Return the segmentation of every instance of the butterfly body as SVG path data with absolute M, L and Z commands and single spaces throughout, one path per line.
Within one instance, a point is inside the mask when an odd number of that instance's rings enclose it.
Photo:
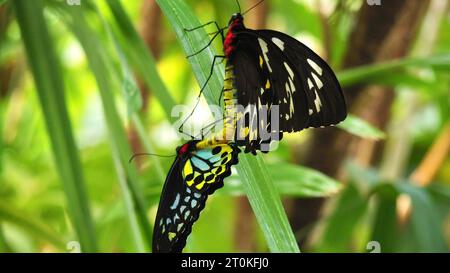
M 181 252 L 185 245 L 187 237 L 191 232 L 193 225 L 198 218 L 205 205 L 207 197 L 223 186 L 223 180 L 231 174 L 231 166 L 237 164 L 239 150 L 234 144 L 206 139 L 208 140 L 192 140 L 177 148 L 177 155 L 168 174 L 163 188 L 155 222 L 153 242 L 153 252 Z
M 223 45 L 225 56 L 229 59 L 231 56 L 234 50 L 236 41 L 236 34 L 237 32 L 245 30 L 245 27 L 243 23 L 243 18 L 241 14 L 239 13 L 235 13 L 231 18 L 229 22 L 228 31 L 225 37 L 224 43 Z

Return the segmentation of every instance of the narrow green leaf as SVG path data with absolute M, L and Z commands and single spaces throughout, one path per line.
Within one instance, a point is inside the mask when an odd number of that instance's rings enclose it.
M 420 58 L 408 58 L 396 60 L 378 64 L 373 64 L 359 67 L 347 70 L 337 73 L 337 76 L 341 85 L 345 87 L 348 86 L 363 82 L 370 78 L 384 74 L 410 66 L 421 67 L 429 67 L 446 71 L 450 70 L 450 53 L 437 55 Z
M 385 133 L 378 129 L 374 127 L 367 122 L 362 119 L 350 114 L 349 114 L 345 120 L 336 126 L 350 133 L 358 136 L 364 138 L 372 139 L 377 140 L 386 138 L 385 137 Z
M 4 148 L 5 150 L 4 144 L 5 146 L 3 138 L 4 124 L 5 111 L 6 107 L 4 107 L 5 102 L 0 101 L 0 177 L 1 177 L 3 170 L 3 162 Z
M 6 253 L 11 252 L 4 234 L 3 228 L 3 224 L 1 220 L 0 222 L 0 253 Z
M 298 246 L 288 221 L 279 196 L 274 184 L 261 156 L 256 156 L 245 154 L 241 154 L 239 163 L 236 168 L 243 181 L 244 189 L 248 197 L 259 224 L 263 232 L 270 250 L 273 252 L 299 252 Z M 206 33 L 203 29 L 187 33 L 183 29 L 199 26 L 200 22 L 198 21 L 184 1 L 176 0 L 157 0 L 157 2 L 173 28 L 186 54 L 190 54 L 195 52 L 201 48 L 209 39 Z M 204 83 L 208 76 L 211 68 L 213 56 L 216 55 L 213 49 L 209 47 L 201 53 L 189 59 L 195 75 L 200 85 Z M 204 94 L 207 101 L 210 105 L 217 103 L 222 89 L 224 72 L 223 67 L 218 65 L 214 69 L 214 73 L 205 90 Z
M 172 108 L 175 104 L 175 101 L 174 101 L 160 77 L 156 67 L 155 61 L 153 57 L 150 53 L 147 47 L 133 26 L 131 21 L 122 7 L 119 1 L 115 0 L 108 0 L 107 3 L 114 17 L 123 37 L 122 42 L 125 42 L 127 46 L 122 46 L 124 53 L 130 62 L 146 85 L 150 87 L 153 95 L 157 98 L 161 105 L 169 120 L 173 122 L 171 115 Z
M 441 220 L 436 206 L 426 189 L 417 187 L 408 182 L 401 182 L 395 183 L 382 183 L 375 187 L 373 192 L 379 200 L 378 210 L 373 233 L 373 239 L 380 242 L 382 252 L 447 252 L 449 248 L 445 245 Z M 410 198 L 412 211 L 408 223 L 402 229 L 398 226 L 396 209 L 397 203 L 397 198 L 400 194 L 404 194 Z
M 124 197 L 126 203 L 128 220 L 132 230 L 137 250 L 141 252 L 148 251 L 152 236 L 152 229 L 147 219 L 146 206 L 142 193 L 136 167 L 128 162 L 132 153 L 128 143 L 123 123 L 116 109 L 113 90 L 118 88 L 112 79 L 116 74 L 111 72 L 113 64 L 109 62 L 104 50 L 100 47 L 101 41 L 97 39 L 95 33 L 88 24 L 85 17 L 83 7 L 71 7 L 65 10 L 69 13 L 71 20 L 67 23 L 79 40 L 86 54 L 88 60 L 97 82 L 99 89 L 106 121 L 112 141 L 113 155 L 115 156 L 116 166 L 119 176 Z
M 367 209 L 368 204 L 366 198 L 360 193 L 355 185 L 350 183 L 346 187 L 341 194 L 337 203 L 327 221 L 320 241 L 315 251 L 324 252 L 349 252 L 354 234 L 355 228 L 358 223 L 363 216 Z
M 137 84 L 132 76 L 133 73 L 129 67 L 128 62 L 125 56 L 123 47 L 117 41 L 117 37 L 110 29 L 108 24 L 94 3 L 90 3 L 90 5 L 95 11 L 97 15 L 101 20 L 105 28 L 118 56 L 122 75 L 114 78 L 118 78 L 122 79 L 124 92 L 122 92 L 127 105 L 129 116 L 134 125 L 140 140 L 148 153 L 154 153 L 154 149 L 145 132 L 143 123 L 138 111 L 142 106 L 142 100 L 140 92 L 138 89 Z M 115 14 L 120 14 L 120 20 L 115 20 L 119 24 L 124 23 L 126 27 L 121 27 L 120 30 L 126 30 L 133 34 L 134 39 L 132 39 L 135 43 L 134 47 L 138 50 L 146 50 L 142 54 L 152 56 L 147 50 L 140 47 L 143 43 L 139 36 L 134 37 L 138 33 L 129 29 L 130 21 L 119 2 L 117 2 L 111 6 L 115 9 Z M 158 182 L 162 185 L 165 180 L 165 175 L 159 157 L 151 157 L 150 159 L 153 163 L 153 167 L 155 168 Z M 146 82 L 151 82 L 156 81 L 155 86 L 164 86 L 164 90 L 166 90 L 164 85 L 160 79 L 157 69 L 153 60 L 147 60 L 146 67 L 151 67 L 150 71 L 155 71 L 156 74 L 148 78 Z M 159 99 L 164 99 L 168 96 L 169 100 L 165 105 L 170 106 L 173 100 L 168 93 L 165 97 L 156 97 Z M 126 36 L 129 33 L 121 33 Z M 116 1 L 110 1 L 111 4 Z M 168 109 L 166 113 L 171 112 Z
M 412 210 L 411 221 L 409 226 L 412 236 L 404 238 L 407 240 L 412 237 L 417 243 L 416 247 L 412 249 L 400 249 L 400 251 L 410 251 L 414 252 L 418 251 L 427 252 L 449 252 L 445 242 L 443 230 L 443 224 L 436 205 L 430 196 L 426 189 L 415 186 L 410 182 L 406 182 L 402 183 L 395 183 L 399 192 L 410 196 L 412 201 Z
M 31 1 L 21 0 L 11 2 L 15 9 L 23 40 L 43 111 L 51 142 L 55 161 L 66 196 L 69 213 L 84 252 L 95 252 L 97 248 L 93 225 L 90 213 L 89 203 L 86 197 L 83 174 L 72 131 L 65 103 L 64 90 L 61 73 L 53 46 L 43 15 L 43 6 L 41 0 Z
M 377 200 L 375 218 L 373 228 L 371 241 L 375 241 L 379 243 L 381 248 L 381 252 L 386 253 L 391 253 L 396 251 L 398 244 L 398 240 L 400 233 L 397 224 L 396 199 L 398 194 L 393 187 L 389 184 L 382 184 L 376 188 L 377 195 Z
M 267 164 L 268 170 L 275 182 L 275 185 L 279 194 L 284 196 L 307 197 L 326 197 L 337 193 L 341 188 L 341 184 L 337 181 L 315 170 L 297 165 L 282 163 L 275 164 Z M 222 194 L 242 195 L 244 191 L 243 185 L 241 180 L 238 176 L 233 174 L 227 181 L 227 186 L 217 193 Z

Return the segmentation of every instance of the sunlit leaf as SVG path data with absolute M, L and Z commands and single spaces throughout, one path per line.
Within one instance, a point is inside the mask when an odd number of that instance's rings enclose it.
M 284 163 L 279 163 L 277 164 L 267 164 L 267 167 L 277 189 L 280 194 L 284 196 L 309 197 L 326 197 L 337 193 L 341 189 L 341 184 L 337 181 L 315 170 L 297 165 Z M 244 193 L 242 182 L 237 175 L 232 175 L 227 181 L 226 187 L 217 194 L 225 194 L 240 195 Z
M 352 134 L 365 138 L 377 140 L 385 138 L 385 133 L 369 124 L 369 123 L 353 115 L 349 114 L 345 120 L 336 126 Z
M 23 0 L 12 1 L 15 9 L 23 40 L 34 79 L 39 96 L 53 150 L 55 161 L 66 195 L 69 212 L 83 250 L 87 252 L 93 252 L 97 250 L 93 224 L 90 214 L 90 206 L 85 191 L 85 185 L 80 162 L 75 143 L 64 97 L 64 86 L 55 51 L 43 15 L 42 0 L 31 1 Z
M 35 218 L 35 216 L 29 214 L 18 210 L 13 208 L 8 204 L 0 202 L 0 222 L 9 222 L 22 228 L 28 231 L 39 239 L 43 239 L 62 249 L 65 249 L 66 243 L 64 239 L 58 234 L 44 223 Z

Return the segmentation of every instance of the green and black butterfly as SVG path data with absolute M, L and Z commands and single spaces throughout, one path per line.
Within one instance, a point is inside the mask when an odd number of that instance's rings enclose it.
M 177 156 L 168 174 L 163 188 L 155 222 L 152 247 L 154 253 L 181 252 L 185 245 L 194 223 L 198 218 L 205 205 L 208 195 L 210 195 L 223 186 L 223 180 L 231 174 L 231 166 L 238 163 L 238 154 L 240 151 L 233 143 L 219 142 L 208 140 L 192 140 L 177 148 Z
M 232 16 L 227 27 L 219 28 L 214 38 L 221 34 L 223 41 L 223 47 L 224 55 L 214 57 L 214 61 L 222 58 L 226 59 L 226 68 L 225 85 L 223 90 L 224 98 L 233 98 L 224 103 L 227 108 L 241 106 L 232 113 L 234 117 L 227 117 L 236 121 L 235 141 L 238 146 L 245 146 L 245 152 L 261 150 L 261 144 L 281 139 L 283 132 L 296 132 L 311 127 L 321 127 L 337 124 L 346 118 L 347 112 L 344 97 L 339 83 L 333 71 L 323 59 L 305 45 L 289 35 L 273 30 L 255 30 L 245 28 L 243 14 L 247 12 L 237 13 Z

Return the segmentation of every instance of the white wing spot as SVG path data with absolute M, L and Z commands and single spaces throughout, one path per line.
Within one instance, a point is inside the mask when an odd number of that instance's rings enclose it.
M 292 96 L 290 96 L 290 114 L 293 115 L 294 113 L 294 104 Z
M 307 79 L 307 80 L 310 91 L 314 86 L 310 78 Z
M 309 113 L 310 117 L 314 112 L 313 109 L 309 109 Z
M 312 76 L 319 90 L 320 89 L 323 87 L 323 83 L 322 82 L 315 73 L 311 73 Z
M 273 36 L 272 41 L 273 43 L 278 46 L 281 50 L 282 51 L 284 51 L 284 42 L 278 38 L 274 37 Z
M 292 92 L 293 94 L 296 90 L 295 85 L 294 86 L 293 82 L 291 78 L 289 78 L 289 84 Z
M 290 85 L 287 83 L 285 83 L 285 89 L 288 95 L 291 96 L 292 95 L 292 91 Z
M 174 202 L 170 208 L 173 210 L 177 208 L 180 198 L 180 194 L 178 193 L 176 196 L 176 197 L 174 201 Z
M 307 61 L 310 66 L 320 75 L 322 75 L 322 70 L 319 65 L 310 59 L 308 57 Z
M 288 72 L 291 79 L 294 79 L 294 74 L 290 66 L 285 62 L 284 61 L 284 65 L 287 71 Z
M 267 57 L 268 49 L 267 44 L 263 39 L 259 38 L 258 37 L 258 41 L 262 51 L 264 59 L 268 68 L 270 73 L 272 73 L 272 70 L 270 65 L 269 62 L 268 55 Z
M 314 99 L 314 103 L 316 107 L 316 111 L 319 112 L 320 112 L 322 104 L 321 103 L 320 97 L 319 96 L 316 90 L 315 92 L 316 98 Z

